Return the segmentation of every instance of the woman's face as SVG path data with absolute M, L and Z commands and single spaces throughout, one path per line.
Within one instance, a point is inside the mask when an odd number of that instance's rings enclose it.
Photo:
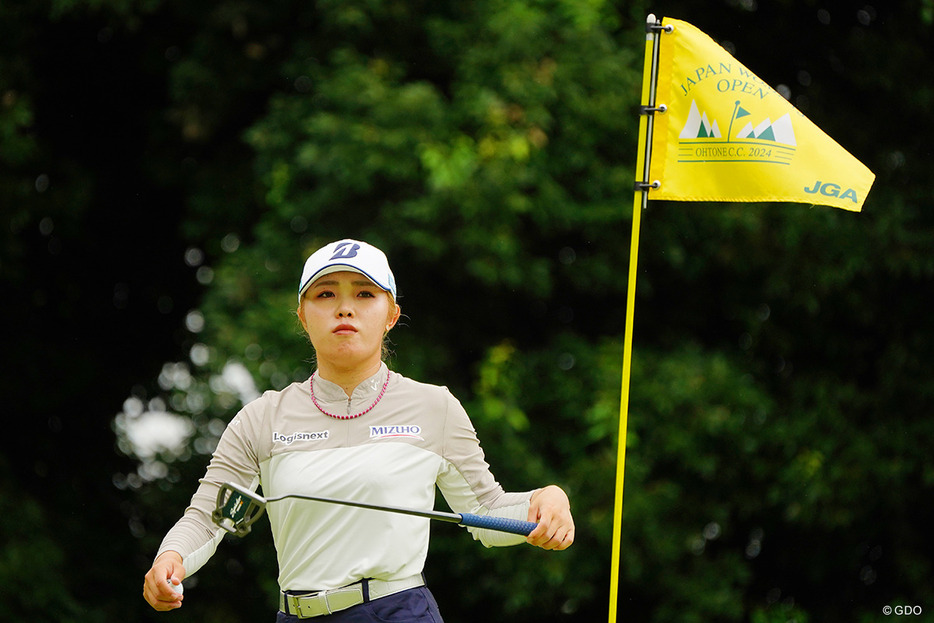
M 313 283 L 305 293 L 298 311 L 299 318 L 315 349 L 319 367 L 322 363 L 346 369 L 373 366 L 381 360 L 382 343 L 385 334 L 399 320 L 400 308 L 393 301 L 389 294 L 358 272 L 342 271 L 325 275 Z

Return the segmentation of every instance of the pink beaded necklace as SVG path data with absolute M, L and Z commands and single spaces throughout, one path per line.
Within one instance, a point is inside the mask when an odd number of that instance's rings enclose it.
M 387 371 L 387 377 L 380 393 L 374 402 L 366 409 L 356 414 L 345 416 L 331 413 L 323 409 L 316 399 L 313 385 L 316 372 L 310 377 L 310 391 L 312 402 L 323 414 L 336 419 L 347 420 L 359 417 L 369 412 L 379 403 L 386 391 L 391 377 L 391 371 Z

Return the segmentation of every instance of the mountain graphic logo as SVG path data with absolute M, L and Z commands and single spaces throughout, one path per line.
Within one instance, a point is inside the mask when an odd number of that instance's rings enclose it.
M 711 124 L 708 119 L 706 112 L 700 113 L 695 100 L 692 100 L 691 106 L 687 120 L 679 136 L 680 139 L 712 138 L 722 138 L 719 128 L 717 124 L 716 120 Z
M 769 162 L 777 164 L 789 164 L 797 146 L 791 115 L 787 113 L 774 121 L 766 117 L 754 125 L 750 119 L 733 135 L 733 129 L 739 120 L 752 117 L 752 113 L 735 101 L 725 137 L 718 120 L 698 107 L 696 100 L 692 100 L 688 115 L 679 135 L 679 162 Z

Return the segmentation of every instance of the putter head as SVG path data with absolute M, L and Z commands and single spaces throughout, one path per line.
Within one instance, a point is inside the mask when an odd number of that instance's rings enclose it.
M 233 483 L 228 482 L 221 485 L 218 493 L 215 510 L 211 513 L 213 521 L 221 528 L 240 537 L 244 536 L 250 532 L 251 526 L 262 514 L 267 500 L 257 494 Z

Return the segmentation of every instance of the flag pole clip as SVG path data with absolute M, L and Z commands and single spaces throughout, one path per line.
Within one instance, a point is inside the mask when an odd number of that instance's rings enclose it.
M 658 21 L 650 21 L 648 19 L 646 24 L 645 29 L 647 33 L 662 32 L 670 33 L 674 30 L 674 26 L 670 24 L 663 25 L 660 20 Z
M 640 106 L 639 113 L 640 111 L 640 115 L 645 115 L 657 113 L 665 113 L 667 110 L 667 105 L 661 104 L 655 107 L 644 105 Z
M 656 180 L 651 182 L 639 181 L 634 182 L 633 191 L 644 191 L 652 189 L 656 189 L 660 188 L 661 184 L 660 180 Z

